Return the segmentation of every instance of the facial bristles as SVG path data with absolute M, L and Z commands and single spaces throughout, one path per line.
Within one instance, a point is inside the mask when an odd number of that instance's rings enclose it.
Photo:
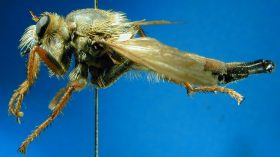
M 26 29 L 23 35 L 20 40 L 20 44 L 19 46 L 21 53 L 21 55 L 26 55 L 35 44 L 36 42 L 36 25 L 32 25 L 27 28 Z

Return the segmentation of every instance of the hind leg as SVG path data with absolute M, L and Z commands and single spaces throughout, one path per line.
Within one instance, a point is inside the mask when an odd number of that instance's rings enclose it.
M 192 94 L 196 92 L 216 92 L 225 93 L 229 95 L 235 99 L 236 99 L 236 100 L 239 106 L 240 104 L 244 99 L 244 97 L 242 95 L 235 91 L 234 90 L 223 87 L 217 86 L 213 86 L 199 87 L 195 87 L 195 88 L 190 85 L 192 84 L 186 83 L 184 85 L 187 90 L 188 95 Z

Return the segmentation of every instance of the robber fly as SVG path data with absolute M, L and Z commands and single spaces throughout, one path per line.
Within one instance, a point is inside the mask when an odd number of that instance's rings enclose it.
M 25 95 L 34 82 L 37 77 L 41 61 L 47 66 L 51 75 L 62 76 L 68 71 L 72 56 L 74 56 L 75 62 L 75 66 L 69 75 L 69 82 L 67 86 L 59 90 L 49 105 L 52 112 L 51 116 L 35 129 L 20 146 L 19 151 L 25 154 L 27 145 L 31 142 L 56 118 L 65 106 L 70 97 L 73 92 L 82 90 L 88 84 L 92 84 L 98 88 L 106 88 L 113 84 L 117 79 L 130 70 L 142 70 L 154 73 L 162 79 L 185 87 L 189 94 L 196 92 L 220 92 L 228 94 L 237 100 L 239 105 L 243 99 L 243 96 L 233 90 L 217 85 L 225 84 L 245 78 L 251 74 L 266 73 L 271 73 L 275 66 L 273 62 L 269 60 L 259 60 L 251 62 L 236 62 L 226 63 L 216 60 L 181 51 L 177 49 L 166 45 L 153 38 L 146 37 L 142 27 L 143 25 L 165 24 L 172 23 L 168 21 L 128 21 L 126 17 L 123 13 L 96 9 L 81 9 L 70 13 L 65 18 L 55 13 L 45 12 L 38 16 L 31 12 L 32 17 L 36 24 L 32 25 L 27 28 L 20 41 L 21 55 L 29 55 L 27 66 L 27 78 L 13 94 L 9 103 L 9 112 L 17 118 L 18 122 L 23 115 L 21 108 L 22 101 Z

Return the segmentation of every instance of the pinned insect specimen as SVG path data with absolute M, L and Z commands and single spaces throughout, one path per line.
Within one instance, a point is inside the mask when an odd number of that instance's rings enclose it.
M 189 94 L 197 92 L 217 92 L 226 93 L 233 97 L 239 104 L 243 101 L 243 96 L 233 90 L 217 85 L 225 84 L 245 78 L 253 74 L 272 72 L 275 66 L 273 62 L 269 60 L 259 60 L 251 62 L 240 62 L 224 63 L 224 62 L 199 56 L 195 54 L 184 52 L 164 44 L 155 39 L 146 36 L 141 26 L 145 25 L 162 24 L 169 24 L 172 22 L 164 21 L 136 21 L 130 22 L 123 13 L 103 10 L 99 9 L 81 9 L 70 13 L 65 18 L 55 13 L 45 12 L 38 17 L 31 12 L 32 17 L 36 24 L 28 27 L 20 40 L 21 55 L 29 55 L 27 67 L 27 78 L 13 94 L 9 103 L 9 112 L 16 117 L 19 123 L 22 116 L 21 106 L 23 99 L 27 92 L 34 82 L 37 77 L 41 61 L 47 66 L 51 75 L 62 76 L 68 71 L 72 55 L 75 59 L 75 66 L 69 75 L 69 82 L 67 86 L 59 90 L 49 105 L 49 108 L 53 111 L 51 115 L 29 135 L 19 148 L 20 152 L 25 153 L 28 145 L 31 142 L 56 118 L 65 106 L 70 97 L 73 92 L 82 90 L 88 84 L 92 84 L 98 88 L 106 88 L 113 84 L 117 79 L 130 70 L 142 70 L 157 74 L 161 79 L 169 81 L 185 87 Z

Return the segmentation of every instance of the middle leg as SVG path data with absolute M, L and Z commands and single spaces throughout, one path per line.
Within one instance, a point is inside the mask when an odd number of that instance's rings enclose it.
M 101 76 L 97 76 L 96 73 L 99 73 L 98 70 L 94 69 L 95 68 L 90 68 L 90 70 L 92 77 L 92 83 L 95 84 L 101 88 L 107 87 L 114 83 L 120 76 L 126 72 L 132 67 L 134 63 L 131 61 L 127 59 L 122 62 L 123 63 L 117 63 L 113 57 L 110 54 L 109 56 L 113 62 L 117 64 L 107 71 L 102 75 Z M 140 37 L 146 37 L 146 33 L 144 31 L 140 26 L 140 24 L 137 24 L 136 27 L 137 33 L 138 33 Z M 158 23 L 156 23 L 157 21 L 154 23 L 153 22 L 150 24 L 162 24 L 166 24 L 166 23 L 162 21 Z
M 90 68 L 90 71 L 92 78 L 91 82 L 96 85 L 100 88 L 103 88 L 108 87 L 113 84 L 116 80 L 131 68 L 133 64 L 133 62 L 129 60 L 125 60 L 123 63 L 112 66 L 112 67 L 104 72 L 101 72 L 96 69 L 92 68 Z M 97 75 L 100 74 L 102 75 Z
M 46 120 L 35 129 L 22 143 L 18 150 L 20 152 L 25 154 L 27 146 L 36 138 L 37 138 L 42 131 L 50 125 L 53 121 L 61 112 L 67 103 L 71 96 L 71 95 L 74 91 L 78 91 L 85 87 L 86 83 L 83 79 L 82 81 L 77 81 L 71 82 L 66 86 L 68 87 L 64 88 L 57 93 L 60 95 L 61 95 L 61 97 L 57 104 L 53 106 L 55 106 L 52 113 L 47 120 Z M 55 98 L 57 97 L 56 95 Z M 62 93 L 63 91 L 63 95 Z

